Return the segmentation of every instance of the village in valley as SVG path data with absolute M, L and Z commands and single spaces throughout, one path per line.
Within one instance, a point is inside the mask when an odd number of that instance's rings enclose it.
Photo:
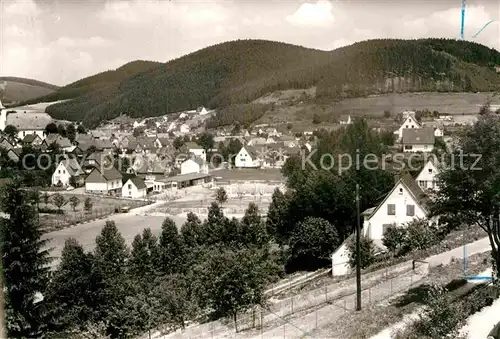
M 500 339 L 500 61 L 495 2 L 467 4 L 393 2 L 387 7 L 372 1 L 197 1 L 22 1 L 1 2 L 2 42 L 0 69 L 0 249 L 1 253 L 0 339 L 265 339 Z M 445 19 L 461 14 L 460 40 L 455 38 L 459 22 Z M 463 35 L 478 29 L 470 39 Z
M 104 224 L 103 219 L 115 221 L 126 242 L 130 244 L 134 235 L 146 227 L 161 237 L 165 217 L 175 222 L 179 228 L 194 215 L 204 218 L 214 213 L 213 201 L 218 201 L 227 217 L 246 218 L 248 204 L 255 204 L 264 219 L 271 209 L 285 203 L 277 200 L 291 188 L 285 177 L 287 160 L 291 158 L 301 162 L 315 152 L 325 133 L 341 134 L 347 132 L 357 124 L 364 127 L 369 134 L 382 135 L 387 154 L 417 161 L 417 169 L 395 168 L 392 160 L 385 161 L 381 167 L 395 179 L 392 188 L 379 199 L 372 201 L 372 207 L 361 212 L 363 240 L 368 238 L 376 256 L 387 251 L 387 234 L 393 232 L 393 227 L 420 223 L 427 219 L 433 226 L 429 204 L 430 195 L 438 189 L 438 176 L 444 155 L 454 151 L 458 131 L 477 122 L 479 114 L 459 115 L 441 114 L 437 112 L 405 110 L 393 116 L 385 112 L 371 128 L 363 117 L 352 115 L 340 115 L 336 123 L 328 128 L 318 127 L 309 131 L 293 132 L 290 123 L 277 126 L 258 124 L 242 127 L 239 123 L 223 128 L 207 129 L 204 124 L 218 112 L 204 108 L 151 118 L 133 119 L 124 115 L 102 123 L 96 128 L 88 130 L 82 125 L 53 119 L 36 105 L 19 107 L 2 108 L 0 115 L 3 181 L 8 184 L 8 171 L 20 166 L 36 169 L 32 178 L 38 199 L 40 221 L 49 233 L 56 267 L 65 242 L 72 233 L 86 250 L 92 250 L 94 237 L 98 236 Z M 269 336 L 285 327 L 291 336 L 298 335 L 305 327 L 314 332 L 321 328 L 316 318 L 314 328 L 303 318 L 296 318 L 300 311 L 315 307 L 310 311 L 327 329 L 331 319 L 322 318 L 331 306 L 320 306 L 326 301 L 307 297 L 282 314 L 282 305 L 300 294 L 304 297 L 321 289 L 346 289 L 336 286 L 338 279 L 351 279 L 354 232 L 339 243 L 331 253 L 330 268 L 291 276 L 276 282 L 266 292 L 281 315 L 273 315 L 272 311 L 256 325 L 255 319 L 250 326 L 247 315 L 243 315 L 234 325 L 242 338 L 259 328 L 262 332 L 264 319 L 284 322 L 265 328 Z M 220 338 L 237 334 L 228 325 L 207 323 L 188 327 L 161 338 L 175 338 L 212 335 Z M 404 261 L 397 261 L 389 268 L 403 280 L 410 277 L 410 282 L 398 282 L 398 292 L 413 285 L 413 280 L 429 279 L 428 263 L 416 269 L 413 259 L 413 270 L 408 270 Z M 393 277 L 389 279 L 386 267 L 380 277 L 375 275 L 367 281 L 369 291 L 390 281 L 391 287 L 379 296 L 369 297 L 371 303 L 394 294 Z M 488 102 L 477 110 L 493 114 L 498 108 Z M 344 308 L 354 307 L 353 298 L 343 297 Z M 341 319 L 343 312 L 336 312 Z M 84 230 L 86 236 L 78 236 Z

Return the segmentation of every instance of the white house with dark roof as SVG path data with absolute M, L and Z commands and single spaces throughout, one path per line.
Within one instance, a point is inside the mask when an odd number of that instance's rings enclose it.
M 141 198 L 145 198 L 147 194 L 147 187 L 143 179 L 138 177 L 132 177 L 127 180 L 122 187 L 121 190 L 122 197 L 124 197 L 136 199 Z
M 419 129 L 423 127 L 420 124 L 416 119 L 414 115 L 407 115 L 406 119 L 404 121 L 398 130 L 394 132 L 397 136 L 397 140 L 401 140 L 401 139 L 403 135 L 403 130 L 412 129 Z
M 105 168 L 94 167 L 89 174 L 85 180 L 85 191 L 88 193 L 100 194 L 109 195 L 116 195 L 121 192 L 121 189 L 123 185 L 122 180 L 122 174 L 118 170 L 113 167 L 109 166 L 105 166 Z
M 235 158 L 235 167 L 240 168 L 261 168 L 261 163 L 258 152 L 254 147 L 248 146 L 243 146 L 238 153 Z
M 436 160 L 431 158 L 426 163 L 420 172 L 415 179 L 417 183 L 422 190 L 426 190 L 430 189 L 433 190 L 438 189 L 437 178 L 438 173 L 439 175 L 439 170 L 436 164 Z
M 194 157 L 187 159 L 183 162 L 181 163 L 180 168 L 180 173 L 181 175 L 191 173 L 208 173 L 208 166 L 206 162 L 202 158 L 194 156 Z
M 414 220 L 427 218 L 429 214 L 428 207 L 428 197 L 409 174 L 405 174 L 396 178 L 396 182 L 393 188 L 379 204 L 366 210 L 362 214 L 363 218 L 362 235 L 371 239 L 375 245 L 381 249 L 385 248 L 382 241 L 385 232 L 387 228 L 393 225 L 402 226 Z M 352 234 L 332 255 L 332 274 L 335 276 L 348 274 L 351 270 L 348 261 L 349 253 L 347 243 L 352 238 Z
M 9 109 L 4 108 L 0 109 L 0 130 L 4 130 L 6 126 L 11 125 L 15 127 L 18 131 L 18 139 L 22 140 L 27 135 L 32 134 L 36 134 L 43 139 L 45 138 L 45 127 L 52 122 L 52 118 L 46 113 L 35 110 L 29 106 L 27 107 L 21 107 Z
M 22 144 L 28 146 L 37 147 L 41 145 L 43 140 L 40 138 L 38 134 L 29 134 L 31 135 L 26 135 L 22 140 Z
M 190 153 L 205 160 L 206 162 L 206 153 L 204 149 L 199 145 L 194 142 L 187 142 L 182 146 L 181 150 L 187 153 Z
M 68 158 L 61 161 L 56 168 L 52 176 L 52 185 L 61 185 L 65 187 L 70 186 L 74 182 L 79 186 L 83 184 L 83 180 L 84 172 L 81 167 L 79 163 L 76 159 L 72 158 Z
M 423 152 L 425 153 L 430 152 L 434 149 L 435 139 L 434 133 L 434 129 L 426 127 L 427 128 L 409 129 L 403 129 L 402 134 L 401 143 L 403 148 L 403 152 L 412 153 L 419 152 Z

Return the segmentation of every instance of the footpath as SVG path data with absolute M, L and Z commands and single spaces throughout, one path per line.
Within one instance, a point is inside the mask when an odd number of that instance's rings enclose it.
M 333 283 L 325 288 L 327 292 L 321 296 L 311 291 L 306 292 L 296 295 L 291 303 L 287 300 L 271 301 L 270 310 L 258 311 L 251 321 L 256 325 L 254 329 L 235 333 L 234 326 L 231 322 L 224 326 L 220 321 L 194 326 L 183 331 L 155 337 L 159 339 L 182 338 L 198 339 L 205 338 L 237 338 L 246 339 L 269 338 L 308 338 L 311 331 L 330 324 L 346 313 L 354 311 L 356 300 L 354 279 L 343 282 Z M 449 265 L 454 258 L 462 258 L 464 254 L 463 246 L 429 257 L 416 264 L 416 270 L 412 270 L 412 262 L 410 261 L 362 276 L 362 300 L 367 303 L 373 303 L 388 299 L 396 294 L 403 292 L 416 285 L 428 274 L 429 268 L 441 265 Z M 485 237 L 467 245 L 466 256 L 470 256 L 490 250 L 489 238 Z M 249 328 L 247 319 L 242 323 L 238 322 L 239 329 Z M 241 316 L 248 318 L 247 314 Z M 262 321 L 263 327 L 259 326 Z

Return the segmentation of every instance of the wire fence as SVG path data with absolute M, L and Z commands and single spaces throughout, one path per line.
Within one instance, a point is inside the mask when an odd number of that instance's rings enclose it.
M 70 226 L 107 217 L 112 214 L 117 213 L 125 212 L 129 209 L 132 209 L 148 205 L 152 202 L 140 200 L 122 200 L 116 199 L 116 203 L 114 205 L 106 207 L 100 207 L 94 206 L 88 210 L 81 210 L 77 211 L 67 210 L 62 210 L 63 214 L 44 214 L 40 215 L 40 220 L 41 224 L 50 230 L 58 230 Z M 122 208 L 127 207 L 127 209 Z
M 308 291 L 290 295 L 280 300 L 271 299 L 267 307 L 257 307 L 239 316 L 236 321 L 226 319 L 189 328 L 182 333 L 173 334 L 163 338 L 188 338 L 192 339 L 211 338 L 253 338 L 261 334 L 263 338 L 290 338 L 294 337 L 302 338 L 307 334 L 333 322 L 343 315 L 355 310 L 356 304 L 356 284 L 337 282 Z M 362 280 L 362 293 L 361 298 L 363 307 L 379 302 L 413 287 L 424 277 L 428 274 L 428 264 L 422 263 L 417 263 L 414 270 L 410 265 L 406 270 L 393 273 L 386 270 L 383 274 Z M 295 319 L 289 319 L 295 315 L 301 315 Z

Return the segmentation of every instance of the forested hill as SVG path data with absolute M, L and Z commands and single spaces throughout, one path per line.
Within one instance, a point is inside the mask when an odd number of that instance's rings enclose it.
M 247 103 L 267 93 L 277 90 L 317 87 L 317 96 L 321 98 L 334 99 L 389 92 L 428 91 L 492 91 L 500 89 L 500 75 L 495 72 L 495 65 L 500 65 L 500 52 L 472 42 L 440 39 L 403 40 L 379 39 L 361 42 L 329 52 L 310 49 L 283 43 L 259 40 L 238 40 L 209 47 L 125 78 L 117 85 L 95 84 L 94 89 L 70 101 L 49 106 L 47 112 L 57 119 L 82 120 L 88 125 L 94 125 L 103 120 L 112 118 L 124 113 L 134 117 L 158 115 L 203 106 L 218 108 L 238 103 Z
M 164 64 L 158 62 L 138 60 L 126 64 L 115 70 L 108 70 L 82 79 L 60 88 L 56 92 L 31 100 L 26 101 L 25 104 L 30 104 L 42 101 L 43 102 L 49 102 L 76 98 L 92 92 L 96 92 L 110 88 L 117 88 L 121 82 L 139 73 L 147 71 Z

